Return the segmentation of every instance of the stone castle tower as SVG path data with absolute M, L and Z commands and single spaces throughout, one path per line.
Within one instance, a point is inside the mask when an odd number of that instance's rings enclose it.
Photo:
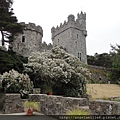
M 18 34 L 20 35 L 15 36 L 15 40 L 11 43 L 11 46 L 13 46 L 13 51 L 14 51 L 26 57 L 27 57 L 29 56 L 31 52 L 36 52 L 40 51 L 42 43 L 43 31 L 41 26 L 37 26 L 33 23 L 25 24 L 26 23 L 22 23 L 20 24 L 25 25 L 25 30 L 24 28 L 23 34 Z
M 68 22 L 64 21 L 64 24 L 61 23 L 59 27 L 57 25 L 57 28 L 52 27 L 51 31 L 52 35 L 53 46 L 62 46 L 67 52 L 72 54 L 78 57 L 83 63 L 87 64 L 86 46 L 86 38 L 87 34 L 86 27 L 86 13 L 83 13 L 82 10 L 80 14 L 78 13 L 76 21 L 74 15 L 69 15 L 68 18 Z

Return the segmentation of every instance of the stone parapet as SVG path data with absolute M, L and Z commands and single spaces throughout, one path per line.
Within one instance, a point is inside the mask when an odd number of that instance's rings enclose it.
M 104 67 L 92 65 L 88 65 L 88 68 L 93 69 L 104 70 L 111 71 L 113 69 Z
M 120 115 L 120 102 L 113 101 L 101 100 L 89 101 L 88 99 L 84 98 L 79 98 L 67 97 L 51 95 L 41 94 L 30 94 L 29 101 L 39 102 L 41 110 L 40 110 L 42 114 L 51 115 L 65 115 L 66 113 L 66 111 L 71 110 L 74 108 L 77 108 L 87 110 L 93 115 Z M 6 94 L 4 98 L 4 103 L 3 108 L 4 114 L 19 113 L 24 112 L 24 108 L 23 106 L 26 99 L 21 99 L 19 94 Z
M 79 23 L 79 20 L 82 19 L 86 20 L 86 13 L 82 14 L 84 13 L 79 14 L 78 12 L 77 18 L 75 21 L 74 17 L 75 19 L 74 15 L 69 15 L 68 17 L 68 21 L 66 22 L 65 20 L 63 24 L 61 22 L 59 27 L 58 25 L 55 29 L 55 27 L 52 27 L 51 31 L 52 35 L 52 39 L 53 38 L 66 30 L 70 28 L 73 28 L 78 30 L 83 31 L 83 34 L 84 32 L 87 36 L 87 32 L 86 29 L 82 26 L 83 25 Z
M 91 101 L 89 107 L 93 115 L 120 115 L 120 102 L 111 101 L 103 100 L 98 100 L 94 101 Z
M 26 24 L 23 22 L 20 23 L 25 26 L 25 30 L 29 30 L 38 32 L 39 33 L 43 36 L 43 32 L 42 27 L 38 25 L 37 27 L 34 23 L 30 23 Z
M 42 94 L 30 94 L 29 100 L 31 101 L 40 102 L 41 113 L 48 115 L 58 115 L 62 114 L 60 115 L 66 114 L 66 111 L 76 107 L 78 108 L 82 106 L 88 106 L 88 100 L 85 98 L 80 98 L 66 97 L 50 95 Z M 20 99 L 20 95 L 18 94 L 6 94 L 4 100 L 4 106 L 3 110 L 5 114 L 16 113 L 23 112 L 24 110 L 24 109 L 23 105 L 26 100 Z

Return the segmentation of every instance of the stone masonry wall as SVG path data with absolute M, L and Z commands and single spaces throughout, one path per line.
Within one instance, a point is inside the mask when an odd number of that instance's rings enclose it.
M 88 100 L 85 98 L 78 98 L 66 97 L 50 95 L 40 94 L 31 94 L 29 100 L 31 101 L 40 102 L 41 112 L 42 113 L 48 115 L 60 115 L 60 114 L 62 115 L 66 113 L 66 111 L 71 109 L 75 107 L 88 106 Z M 4 100 L 4 105 L 3 110 L 5 114 L 16 113 L 24 112 L 24 108 L 23 105 L 26 100 L 20 99 L 20 95 L 18 94 L 6 94 Z
M 98 66 L 88 65 L 88 68 L 91 74 L 91 77 L 92 81 L 90 82 L 95 83 L 108 83 L 109 80 L 110 82 L 109 74 L 110 76 L 111 70 L 112 69 Z M 101 82 L 100 80 L 101 77 Z
M 89 103 L 88 99 L 84 98 L 78 98 L 66 97 L 50 95 L 42 94 L 30 94 L 29 100 L 32 101 L 36 102 L 40 102 L 41 113 L 48 115 L 64 115 L 68 109 L 69 110 L 70 110 L 77 107 L 78 108 L 84 108 L 85 106 L 89 106 L 89 111 L 94 115 L 120 115 L 120 102 L 110 101 L 103 100 L 99 100 L 91 101 Z M 18 94 L 6 94 L 4 100 L 3 110 L 5 114 L 15 113 L 19 113 L 24 112 L 24 108 L 23 105 L 26 100 L 22 99 L 20 99 L 20 95 Z
M 89 105 L 89 107 L 93 115 L 120 115 L 120 102 L 111 101 L 101 100 L 97 100 L 95 101 L 91 101 Z
M 41 26 L 37 26 L 33 23 L 25 24 L 26 23 L 22 23 L 20 24 L 25 25 L 25 27 L 23 31 L 23 34 L 20 34 L 16 35 L 14 39 L 16 39 L 11 43 L 11 47 L 13 47 L 13 51 L 14 51 L 26 57 L 28 57 L 32 52 L 36 52 L 40 51 L 42 42 L 43 32 L 42 28 Z

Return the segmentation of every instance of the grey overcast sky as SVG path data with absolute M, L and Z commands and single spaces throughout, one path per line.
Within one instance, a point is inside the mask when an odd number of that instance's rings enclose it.
M 14 12 L 17 17 L 19 22 L 23 22 L 27 23 L 31 22 L 41 26 L 43 29 L 43 40 L 47 43 L 52 43 L 51 36 L 51 27 L 59 25 L 65 21 L 63 20 L 67 20 L 68 15 L 71 14 L 75 15 L 75 18 L 77 15 L 79 11 L 80 14 L 81 10 L 86 13 L 86 26 L 88 34 L 86 38 L 87 52 L 88 55 L 94 55 L 96 52 L 100 54 L 103 53 L 109 53 L 110 49 L 111 49 L 110 44 L 114 45 L 119 44 L 120 46 L 120 0 L 14 0 L 14 2 L 13 6 Z

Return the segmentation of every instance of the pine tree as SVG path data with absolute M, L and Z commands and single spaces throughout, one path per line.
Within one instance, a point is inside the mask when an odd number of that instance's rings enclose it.
M 20 24 L 19 24 L 16 16 L 14 16 L 12 5 L 13 5 L 13 0 L 0 0 L 0 29 L 2 37 L 2 46 L 4 46 L 5 42 L 11 43 L 9 42 L 13 41 L 14 35 L 16 35 L 18 33 L 22 33 L 23 29 L 23 26 Z

